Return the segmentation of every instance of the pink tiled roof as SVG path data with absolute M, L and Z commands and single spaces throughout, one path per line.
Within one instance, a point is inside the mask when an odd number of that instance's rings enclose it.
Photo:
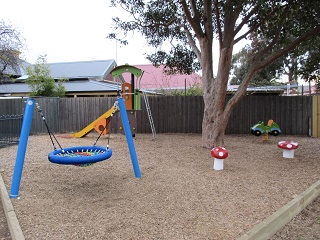
M 187 88 L 201 83 L 201 78 L 198 74 L 194 73 L 190 75 L 183 75 L 179 74 L 169 75 L 164 74 L 163 71 L 164 66 L 162 65 L 158 67 L 151 65 L 133 65 L 140 69 L 144 72 L 140 81 L 140 82 L 134 84 L 138 84 L 137 88 L 144 89 L 167 89 L 169 88 L 174 89 L 185 88 L 185 83 Z M 122 75 L 125 81 L 129 83 L 131 82 L 131 73 L 123 73 Z

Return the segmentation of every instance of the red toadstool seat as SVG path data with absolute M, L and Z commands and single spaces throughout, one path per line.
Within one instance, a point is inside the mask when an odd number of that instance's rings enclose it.
M 214 158 L 214 164 L 213 168 L 216 170 L 222 170 L 223 168 L 223 159 L 227 158 L 228 156 L 228 151 L 223 147 L 215 147 L 211 150 L 211 154 Z
M 283 157 L 288 158 L 293 158 L 294 156 L 294 150 L 298 148 L 299 144 L 297 142 L 293 141 L 282 141 L 278 143 L 278 147 L 282 149 L 283 149 Z

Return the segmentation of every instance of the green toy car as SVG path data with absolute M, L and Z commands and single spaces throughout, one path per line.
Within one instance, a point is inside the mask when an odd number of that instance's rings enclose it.
M 252 127 L 251 128 L 251 133 L 256 136 L 259 136 L 263 134 L 270 134 L 274 136 L 280 135 L 281 131 L 278 125 L 273 120 L 269 120 L 267 125 L 264 125 L 264 122 L 260 121 Z

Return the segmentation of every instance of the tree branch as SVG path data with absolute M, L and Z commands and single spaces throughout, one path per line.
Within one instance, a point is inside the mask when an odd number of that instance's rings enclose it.
M 294 49 L 296 46 L 312 37 L 317 35 L 320 34 L 320 25 L 318 25 L 318 26 L 311 30 L 311 31 L 296 39 L 287 46 L 288 47 L 283 48 L 270 56 L 263 61 L 259 66 L 258 70 L 259 70 L 266 66 L 275 60 Z
M 194 19 L 195 19 L 199 20 L 199 16 L 196 6 L 196 2 L 193 0 L 190 1 L 190 2 L 193 15 L 194 15 Z
M 256 55 L 257 56 L 256 60 L 261 59 L 268 51 L 272 49 L 272 48 L 277 42 L 279 38 L 282 28 L 283 24 L 285 20 L 285 16 L 284 18 L 283 16 L 278 26 L 278 28 L 273 39 L 272 40 L 265 48 L 259 51 Z
M 195 41 L 190 32 L 185 25 L 181 24 L 180 23 L 180 27 L 184 29 L 183 30 L 185 33 L 187 37 L 189 45 L 190 45 L 197 57 L 199 62 L 201 61 L 201 52 L 197 46 Z
M 211 8 L 212 2 L 211 0 L 208 0 L 204 1 L 204 24 L 205 32 L 206 36 L 210 39 L 210 42 L 212 42 L 213 34 L 212 14 L 212 10 Z
M 185 0 L 180 0 L 180 5 L 181 3 L 184 12 L 186 16 L 187 21 L 188 21 L 195 32 L 195 33 L 198 37 L 202 37 L 203 36 L 203 32 L 200 25 L 200 21 L 193 18 L 192 17 Z
M 235 36 L 237 35 L 245 24 L 247 24 L 247 22 L 256 12 L 259 9 L 259 5 L 256 5 L 242 20 L 235 30 Z
M 293 41 L 293 42 L 286 47 L 278 51 L 270 56 L 264 61 L 260 64 L 255 61 L 255 63 L 252 63 L 252 66 L 246 75 L 243 81 L 234 95 L 228 102 L 226 106 L 226 110 L 228 108 L 233 108 L 233 107 L 242 97 L 245 93 L 248 86 L 255 73 L 263 68 L 280 57 L 292 50 L 303 41 L 307 41 L 310 38 L 319 34 L 320 32 L 320 27 L 318 24 L 318 26 L 314 28 L 314 29 Z
M 281 10 L 287 7 L 287 5 L 283 5 L 280 9 L 274 9 L 266 16 L 259 22 L 254 24 L 248 31 L 236 39 L 235 40 L 234 42 L 235 44 L 245 38 L 251 33 L 258 29 L 262 24 L 273 16 L 276 12 Z M 235 31 L 235 35 L 236 35 L 252 16 L 256 13 L 260 6 L 258 5 L 257 4 L 250 12 L 241 22 L 238 26 Z
M 238 42 L 247 37 L 250 33 L 255 32 L 255 30 L 257 30 L 259 28 L 260 24 L 256 25 L 255 27 L 251 27 L 247 32 L 235 39 L 234 44 L 238 43 Z
M 221 22 L 220 17 L 220 13 L 218 5 L 219 5 L 218 0 L 215 0 L 214 2 L 215 10 L 216 22 L 217 26 L 217 30 L 219 38 L 219 44 L 221 48 L 222 45 L 222 30 L 220 20 Z

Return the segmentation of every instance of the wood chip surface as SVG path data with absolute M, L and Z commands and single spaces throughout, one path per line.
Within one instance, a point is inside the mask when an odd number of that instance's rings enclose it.
M 320 139 L 298 136 L 270 136 L 268 141 L 262 141 L 262 138 L 251 135 L 226 135 L 225 146 L 230 156 L 224 161 L 224 169 L 219 171 L 213 169 L 213 160 L 209 150 L 201 147 L 201 134 L 158 134 L 154 142 L 149 134 L 137 134 L 134 143 L 140 166 L 142 178 L 135 178 L 125 135 L 111 134 L 110 145 L 114 155 L 108 160 L 86 167 L 80 167 L 52 164 L 47 159 L 47 154 L 53 150 L 49 136 L 45 135 L 29 137 L 19 195 L 21 199 L 11 199 L 26 239 L 115 239 L 191 239 L 236 239 L 276 211 L 318 180 L 320 175 Z M 0 149 L 0 167 L 4 169 L 2 175 L 9 191 L 17 150 L 17 146 Z M 96 138 L 94 135 L 79 139 L 70 139 L 58 134 L 57 138 L 62 147 L 93 145 Z M 282 150 L 277 147 L 277 143 L 284 140 L 293 140 L 300 143 L 293 159 L 282 158 Z M 106 146 L 109 141 L 105 138 L 98 140 L 98 145 Z

